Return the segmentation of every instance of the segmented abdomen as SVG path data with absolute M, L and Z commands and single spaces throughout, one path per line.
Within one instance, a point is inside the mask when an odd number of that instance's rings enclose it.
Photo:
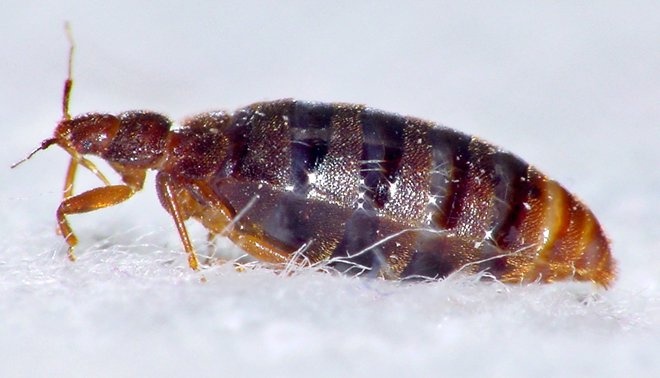
M 286 253 L 300 252 L 314 263 L 328 258 L 337 269 L 359 273 L 366 271 L 395 278 L 414 277 L 442 277 L 461 268 L 470 272 L 486 270 L 501 280 L 511 282 L 540 280 L 549 281 L 572 277 L 605 285 L 613 278 L 613 263 L 606 238 L 592 213 L 558 184 L 515 156 L 473 137 L 421 120 L 348 104 L 328 104 L 284 100 L 254 104 L 236 112 L 224 132 L 229 140 L 229 157 L 213 181 L 214 190 L 242 215 L 236 225 L 244 231 L 268 240 Z

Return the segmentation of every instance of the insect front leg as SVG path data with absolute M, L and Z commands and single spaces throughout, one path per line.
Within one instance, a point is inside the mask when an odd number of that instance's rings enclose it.
M 67 169 L 63 191 L 63 201 L 73 196 L 73 189 L 74 185 L 73 185 L 78 165 L 77 161 L 73 158 L 71 158 Z M 56 227 L 56 232 L 58 235 L 62 235 L 62 226 L 58 225 L 57 229 Z M 72 258 L 72 254 L 69 252 L 69 258 Z M 74 238 L 75 241 L 75 235 Z
M 68 245 L 68 258 L 73 261 L 76 259 L 73 249 L 78 244 L 78 240 L 70 226 L 66 215 L 84 213 L 111 206 L 121 203 L 131 197 L 134 193 L 131 187 L 124 185 L 111 185 L 92 189 L 75 196 L 63 199 L 58 208 L 56 213 L 60 234 L 63 235 Z
M 63 201 L 61 205 L 69 198 L 73 197 L 75 176 L 76 176 L 78 165 L 82 163 L 87 168 L 103 181 L 105 185 L 111 185 L 105 176 L 96 168 L 94 164 L 80 156 L 77 156 L 77 158 L 71 157 L 70 160 L 65 178 L 65 182 L 63 190 Z M 63 228 L 60 224 L 56 230 L 58 235 L 65 235 L 67 234 L 62 234 Z M 72 260 L 75 259 L 70 252 L 69 256 Z
M 74 184 L 74 180 L 77 170 L 78 164 L 76 159 L 71 158 L 68 166 L 65 180 L 65 184 L 63 190 L 63 199 L 69 198 L 73 196 Z
M 83 213 L 89 212 L 118 204 L 126 200 L 142 188 L 146 173 L 144 169 L 128 169 L 114 164 L 113 167 L 122 177 L 123 185 L 110 185 L 109 181 L 100 173 L 92 163 L 85 159 L 79 160 L 72 158 L 67 171 L 64 190 L 64 197 L 58 208 L 56 215 L 58 223 L 58 233 L 64 236 L 65 240 L 69 246 L 68 251 L 68 258 L 73 261 L 76 259 L 73 249 L 78 244 L 78 240 L 73 232 L 67 219 L 67 215 Z M 78 164 L 82 164 L 96 174 L 107 186 L 95 188 L 77 195 L 73 196 L 73 188 L 74 180 Z

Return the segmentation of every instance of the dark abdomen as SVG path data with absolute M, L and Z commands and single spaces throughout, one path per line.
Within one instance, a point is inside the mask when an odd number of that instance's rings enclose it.
M 214 180 L 213 187 L 240 215 L 237 226 L 272 243 L 286 253 L 300 252 L 312 262 L 328 259 L 340 270 L 362 273 L 366 271 L 395 278 L 413 276 L 442 277 L 460 268 L 471 271 L 487 270 L 504 281 L 555 280 L 572 276 L 605 284 L 613 277 L 610 253 L 600 226 L 589 210 L 561 187 L 515 156 L 467 135 L 420 120 L 349 104 L 326 104 L 284 100 L 255 104 L 234 113 L 231 123 L 224 131 L 229 139 L 229 158 Z

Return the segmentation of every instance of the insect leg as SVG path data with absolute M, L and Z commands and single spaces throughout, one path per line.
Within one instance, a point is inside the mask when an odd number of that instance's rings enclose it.
M 258 227 L 248 229 L 244 229 L 239 224 L 241 220 L 252 208 L 259 200 L 259 196 L 255 195 L 243 208 L 234 210 L 225 203 L 222 198 L 217 195 L 213 195 L 211 189 L 206 186 L 201 186 L 197 189 L 203 197 L 208 200 L 211 206 L 203 210 L 198 217 L 207 229 L 214 235 L 226 236 L 235 244 L 252 256 L 264 262 L 277 263 L 285 263 L 289 261 L 290 256 L 290 252 L 284 251 L 263 234 L 263 230 Z
M 258 200 L 258 196 L 253 197 L 244 208 L 240 209 L 236 212 L 224 199 L 217 194 L 207 185 L 203 183 L 195 183 L 194 188 L 196 195 L 201 198 L 204 205 L 193 199 L 191 194 L 188 190 L 179 192 L 180 202 L 185 213 L 184 220 L 191 216 L 201 222 L 208 231 L 207 239 L 210 251 L 209 256 L 212 256 L 214 245 L 213 241 L 216 236 L 226 236 L 249 254 L 260 260 L 275 263 L 283 263 L 289 261 L 289 253 L 282 250 L 262 235 L 260 230 L 243 231 L 237 224 Z
M 199 221 L 208 230 L 207 237 L 207 255 L 205 264 L 209 265 L 215 254 L 216 246 L 215 239 L 218 235 L 225 236 L 229 224 L 234 217 L 234 213 L 223 199 L 218 197 L 209 186 L 201 182 L 194 185 L 194 191 L 204 204 L 203 206 L 198 200 L 193 200 L 193 196 L 190 192 L 186 192 L 191 201 L 185 201 L 185 205 L 188 209 L 189 214 Z
M 63 192 L 63 201 L 73 196 L 73 185 L 78 165 L 77 161 L 71 157 L 67 170 Z M 61 226 L 58 225 L 56 232 L 58 235 L 62 235 Z M 71 257 L 71 254 L 68 255 Z
M 243 230 L 237 225 L 241 219 L 250 209 L 259 198 L 255 196 L 243 209 L 238 209 L 237 214 L 225 205 L 221 199 L 216 196 L 207 208 L 202 209 L 196 217 L 200 220 L 209 231 L 209 238 L 211 239 L 217 235 L 226 236 L 242 249 L 252 256 L 262 261 L 274 263 L 284 263 L 288 261 L 290 257 L 290 253 L 282 250 L 281 248 L 270 242 L 268 238 L 262 235 L 263 230 L 258 229 Z M 201 193 L 204 193 L 203 187 L 199 187 Z
M 60 233 L 65 237 L 65 240 L 69 246 L 68 251 L 68 256 L 70 260 L 74 261 L 75 257 L 73 250 L 79 241 L 73 232 L 66 218 L 67 215 L 83 213 L 115 205 L 124 201 L 132 196 L 134 192 L 129 186 L 123 185 L 112 185 L 110 186 L 100 187 L 89 190 L 78 195 L 63 199 L 58 208 L 56 214 Z
M 215 256 L 216 247 L 215 238 L 218 235 L 212 231 L 207 232 L 207 255 L 204 263 L 207 265 L 211 265 L 211 262 Z
M 96 167 L 93 163 L 77 154 L 75 152 L 70 159 L 65 178 L 65 182 L 63 190 L 63 201 L 69 198 L 73 197 L 75 177 L 77 172 L 78 165 L 81 164 L 88 169 L 103 181 L 105 185 L 110 185 L 110 183 L 107 179 Z M 56 229 L 56 234 L 61 234 L 62 230 L 61 226 Z
M 229 239 L 246 252 L 261 261 L 273 263 L 285 263 L 289 261 L 289 253 L 282 250 L 264 238 L 244 232 L 233 231 L 228 234 Z
M 156 180 L 156 188 L 162 204 L 172 217 L 175 223 L 185 250 L 188 255 L 188 260 L 190 268 L 194 270 L 198 270 L 199 263 L 186 228 L 184 223 L 191 215 L 185 205 L 180 204 L 177 197 L 186 189 L 181 188 L 167 175 L 162 173 L 157 175 Z
M 65 184 L 63 190 L 63 199 L 69 198 L 73 196 L 74 180 L 78 165 L 77 159 L 71 158 L 68 166 L 65 180 Z

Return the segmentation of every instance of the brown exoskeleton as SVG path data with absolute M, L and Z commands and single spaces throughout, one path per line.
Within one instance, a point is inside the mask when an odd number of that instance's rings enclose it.
M 64 197 L 56 213 L 60 230 L 69 246 L 69 258 L 75 259 L 73 248 L 78 242 L 66 218 L 70 215 L 92 211 L 124 202 L 142 188 L 147 169 L 157 170 L 156 189 L 162 204 L 174 220 L 192 269 L 198 269 L 198 261 L 184 224 L 191 217 L 201 222 L 213 236 L 223 234 L 255 258 L 268 262 L 283 263 L 301 257 L 312 263 L 326 261 L 341 271 L 358 273 L 369 272 L 389 278 L 443 277 L 459 269 L 471 272 L 486 271 L 503 282 L 555 281 L 570 278 L 606 286 L 614 279 L 614 264 L 606 237 L 591 211 L 556 182 L 512 154 L 468 135 L 423 120 L 380 111 L 360 105 L 335 103 L 329 104 L 287 100 L 257 103 L 230 113 L 220 111 L 198 114 L 173 131 L 169 118 L 153 112 L 131 111 L 117 115 L 90 113 L 71 118 L 68 107 L 72 83 L 69 57 L 69 77 L 64 84 L 63 115 L 51 139 L 46 139 L 35 152 L 56 144 L 72 155 L 65 181 Z M 73 195 L 73 186 L 78 164 L 90 169 L 106 185 Z M 121 175 L 122 183 L 113 186 L 85 156 L 97 155 Z

